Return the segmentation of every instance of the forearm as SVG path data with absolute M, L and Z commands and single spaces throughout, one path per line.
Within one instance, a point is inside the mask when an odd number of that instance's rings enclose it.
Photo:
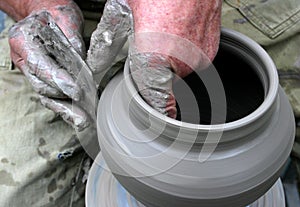
M 73 4 L 72 0 L 43 0 L 45 1 L 37 0 L 0 0 L 0 10 L 4 11 L 5 12 L 15 20 L 18 21 L 24 18 L 30 14 L 33 11 L 44 9 L 54 8 L 55 7 L 59 5 L 64 5 Z
M 177 53 L 178 49 L 178 42 L 180 40 L 184 42 L 191 42 L 202 51 L 205 60 L 213 60 L 218 49 L 220 30 L 221 0 L 163 0 L 159 1 L 155 0 L 128 0 L 130 6 L 132 10 L 134 19 L 134 29 L 136 34 L 144 34 L 148 32 L 162 35 L 161 41 L 156 40 L 157 45 L 161 47 L 163 52 L 164 51 L 170 52 L 165 54 Z M 168 55 L 172 67 L 176 74 L 182 77 L 190 73 L 191 71 L 186 62 L 179 61 L 174 57 Z M 164 39 L 167 34 L 178 36 L 178 41 L 168 43 Z M 189 54 L 191 48 L 186 48 L 184 53 Z M 191 57 L 191 59 L 195 59 L 197 57 Z M 147 45 L 147 37 L 145 42 Z
M 146 32 L 147 31 L 159 31 L 163 28 L 168 31 L 171 31 L 181 36 L 185 36 L 186 34 L 182 34 L 186 28 L 182 28 L 188 26 L 190 30 L 195 30 L 199 28 L 199 27 L 204 28 L 203 24 L 209 24 L 215 16 L 219 14 L 221 7 L 221 0 L 191 0 L 187 1 L 183 0 L 164 0 L 160 1 L 154 0 L 128 0 L 128 2 L 133 11 L 135 18 L 135 30 Z M 189 21 L 189 24 L 185 23 Z
M 26 17 L 32 13 L 39 14 L 42 10 L 49 12 L 54 19 L 57 24 L 62 30 L 65 35 L 69 38 L 69 40 L 78 52 L 82 55 L 84 55 L 83 51 L 85 51 L 84 46 L 82 42 L 81 34 L 83 29 L 83 17 L 81 11 L 77 5 L 71 0 L 0 0 L 0 9 L 7 13 L 10 16 L 17 21 L 24 19 Z

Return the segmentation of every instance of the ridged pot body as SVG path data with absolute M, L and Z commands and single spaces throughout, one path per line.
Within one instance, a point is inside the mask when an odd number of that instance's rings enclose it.
M 108 166 L 117 179 L 131 195 L 147 206 L 162 207 L 179 207 L 186 206 L 197 207 L 201 206 L 210 207 L 229 206 L 234 207 L 247 206 L 255 201 L 267 192 L 278 179 L 281 171 L 290 154 L 294 138 L 295 130 L 294 116 L 287 98 L 279 84 L 276 69 L 273 62 L 264 50 L 256 43 L 242 34 L 223 28 L 221 38 L 220 48 L 230 52 L 229 62 L 239 60 L 246 63 L 259 80 L 261 87 L 262 100 L 255 108 L 241 117 L 236 117 L 223 124 L 193 124 L 171 119 L 158 113 L 149 106 L 138 94 L 129 73 L 128 62 L 125 66 L 124 71 L 115 76 L 105 89 L 101 97 L 98 107 L 97 129 L 101 152 Z M 249 93 L 246 89 L 242 95 L 238 95 L 237 99 L 250 98 L 254 93 Z M 227 96 L 231 93 L 225 90 Z M 227 110 L 230 116 L 231 111 Z

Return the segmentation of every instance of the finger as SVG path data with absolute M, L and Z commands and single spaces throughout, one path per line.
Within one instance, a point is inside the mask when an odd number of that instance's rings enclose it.
M 97 77 L 103 77 L 106 72 L 112 64 L 118 53 L 125 43 L 130 32 L 132 27 L 132 14 L 130 8 L 124 0 L 109 0 L 106 4 L 101 20 L 96 29 L 93 33 L 91 38 L 91 42 L 87 57 L 87 62 L 91 69 L 94 74 L 102 73 Z
M 11 56 L 15 64 L 23 73 L 26 77 L 30 83 L 35 92 L 36 92 L 42 95 L 55 98 L 66 98 L 69 97 L 56 88 L 53 87 L 41 80 L 34 75 L 29 72 L 30 69 L 29 68 L 25 63 L 25 62 L 20 56 L 13 52 L 13 49 L 11 55 Z
M 42 96 L 40 96 L 41 103 L 46 107 L 51 110 L 55 113 L 59 114 L 63 119 L 65 121 L 72 126 L 75 130 L 79 132 L 82 131 L 89 126 L 89 124 L 88 119 L 86 114 L 83 110 L 69 102 L 65 101 L 50 99 L 46 97 Z
M 177 115 L 177 111 L 176 104 L 175 96 L 174 96 L 173 92 L 171 92 L 166 104 L 166 108 L 165 106 L 167 116 L 169 116 L 171 118 L 176 119 Z
M 69 40 L 70 44 L 74 47 L 75 51 L 84 59 L 86 58 L 86 50 L 84 42 L 82 37 L 78 31 L 76 36 L 75 34 L 74 36 L 69 38 Z
M 32 45 L 30 49 L 29 48 L 29 53 L 26 61 L 29 67 L 29 72 L 46 83 L 53 87 L 58 89 L 68 96 L 74 100 L 78 101 L 80 96 L 80 89 L 71 76 L 67 71 L 59 66 L 49 55 L 43 48 Z
M 79 100 L 80 94 L 79 88 L 69 73 L 56 62 L 56 57 L 45 49 L 45 43 L 38 34 L 38 33 L 43 27 L 44 22 L 36 21 L 35 16 L 27 19 L 34 21 L 26 24 L 22 21 L 17 24 L 22 24 L 14 27 L 10 30 L 10 44 L 12 49 L 13 59 L 16 65 L 21 68 L 22 64 L 28 65 L 29 72 L 37 77 L 54 88 L 56 88 L 65 94 L 69 97 L 75 100 Z
M 68 40 L 66 37 L 54 21 L 49 21 L 49 24 L 45 25 L 44 27 L 37 31 L 37 35 L 41 38 L 45 49 L 52 57 L 55 57 L 55 61 L 65 69 L 66 69 L 71 76 L 75 79 L 77 79 L 79 73 L 83 68 L 87 69 L 86 64 L 83 60 L 81 56 L 72 45 L 72 41 L 75 45 L 74 41 L 80 41 L 78 37 L 74 37 Z
M 28 72 L 28 66 L 24 65 L 23 65 L 21 69 L 28 80 L 32 86 L 35 92 L 39 93 L 41 95 L 54 98 L 67 98 L 67 96 L 57 89 L 47 84 Z
M 50 18 L 49 17 L 50 21 L 56 22 L 56 23 L 63 33 L 68 39 L 71 44 L 75 49 L 78 54 L 83 58 L 85 59 L 86 54 L 85 45 L 81 33 L 82 35 L 84 24 L 84 19 L 81 11 L 77 4 L 72 1 L 71 1 L 66 5 L 62 5 L 51 10 L 51 13 L 54 18 L 55 16 L 55 20 Z
M 171 67 L 166 58 L 161 55 L 152 53 L 151 54 L 147 53 L 139 54 L 135 54 L 130 56 L 130 68 L 133 79 L 136 84 L 140 94 L 144 98 L 147 103 L 159 112 L 172 118 L 176 118 L 177 112 L 176 107 L 176 103 L 175 98 L 172 91 L 173 72 L 171 71 Z

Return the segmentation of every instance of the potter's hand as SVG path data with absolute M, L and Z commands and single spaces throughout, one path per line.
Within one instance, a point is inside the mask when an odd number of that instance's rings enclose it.
M 180 38 L 192 43 L 202 50 L 202 53 L 212 60 L 216 53 L 218 47 L 220 31 L 220 24 L 221 0 L 193 0 L 189 1 L 177 0 L 167 0 L 163 1 L 147 0 L 108 0 L 101 20 L 92 36 L 91 43 L 88 53 L 87 61 L 94 74 L 101 80 L 111 65 L 117 54 L 127 40 L 128 35 L 133 34 L 133 40 L 129 41 L 130 46 L 129 56 L 131 73 L 142 97 L 153 107 L 160 112 L 174 118 L 176 117 L 176 103 L 172 91 L 173 71 L 182 78 L 193 71 L 186 63 L 180 61 L 171 55 L 178 47 L 176 40 L 172 45 L 165 37 L 169 34 Z M 164 49 L 157 52 L 155 48 L 149 51 L 145 50 L 144 45 L 148 46 L 155 45 Z M 164 33 L 162 40 L 156 37 L 154 42 L 151 36 L 155 33 L 159 34 Z M 151 35 L 147 40 L 147 33 Z M 189 53 L 188 47 L 185 53 Z
M 113 64 L 113 62 L 116 58 L 119 52 L 124 45 L 127 40 L 128 36 L 131 32 L 132 26 L 132 15 L 131 10 L 126 0 L 108 0 L 106 4 L 104 9 L 103 14 L 97 28 L 93 33 L 91 38 L 90 47 L 88 51 L 87 58 L 87 63 L 92 71 L 95 78 L 96 83 L 99 84 L 104 76 L 108 71 Z
M 215 57 L 218 47 L 220 32 L 220 24 L 221 0 L 192 0 L 188 1 L 178 0 L 167 0 L 163 1 L 151 0 L 129 0 L 129 4 L 132 10 L 133 15 L 135 36 L 133 41 L 135 45 L 132 50 L 130 56 L 130 68 L 137 86 L 144 99 L 153 107 L 160 112 L 173 118 L 177 115 L 175 98 L 172 91 L 172 82 L 174 73 L 180 77 L 184 77 L 193 71 L 193 66 L 192 61 L 183 62 L 178 60 L 177 57 L 181 59 L 184 54 L 190 54 L 190 59 L 196 59 L 203 60 L 207 59 L 211 60 Z M 193 57 L 191 49 L 186 42 L 192 43 L 207 57 Z M 205 63 L 196 63 L 200 65 Z
M 11 49 L 11 56 L 14 63 L 24 74 L 32 85 L 34 90 L 41 95 L 41 101 L 44 105 L 62 116 L 62 118 L 76 128 L 82 130 L 86 125 L 86 117 L 81 109 L 71 110 L 71 99 L 76 100 L 80 99 L 80 92 L 79 87 L 75 84 L 75 79 L 78 72 L 77 69 L 68 67 L 67 60 L 64 62 L 58 61 L 57 54 L 52 53 L 53 46 L 57 46 L 58 43 L 51 39 L 51 28 L 57 23 L 60 28 L 67 38 L 69 42 L 81 56 L 84 56 L 85 50 L 81 34 L 83 19 L 80 11 L 76 4 L 71 1 L 67 1 L 64 5 L 51 5 L 47 10 L 47 2 L 41 2 L 40 8 L 35 6 L 30 15 L 16 23 L 11 29 L 9 33 L 10 37 L 9 41 Z

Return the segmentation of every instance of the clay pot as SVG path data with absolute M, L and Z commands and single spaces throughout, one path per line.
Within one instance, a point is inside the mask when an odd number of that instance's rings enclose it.
M 219 113 L 213 111 L 214 107 L 205 93 L 205 88 L 199 79 L 193 77 L 194 73 L 185 80 L 192 88 L 199 104 L 200 118 L 198 123 L 194 123 L 195 120 L 185 120 L 186 114 L 194 114 L 194 111 L 180 108 L 181 120 L 174 120 L 162 115 L 154 110 L 140 97 L 130 76 L 127 62 L 124 71 L 115 76 L 105 89 L 99 102 L 97 126 L 98 136 L 102 154 L 109 168 L 120 183 L 125 187 L 127 191 L 146 206 L 163 207 L 201 206 L 210 207 L 228 206 L 235 207 L 245 206 L 255 201 L 267 192 L 278 179 L 282 169 L 291 151 L 295 133 L 295 126 L 293 113 L 287 98 L 279 84 L 276 67 L 266 52 L 256 43 L 244 35 L 228 29 L 223 29 L 221 38 L 220 49 L 214 63 L 223 83 L 226 107 L 224 123 L 221 122 L 222 116 L 215 119 L 213 115 Z M 224 107 L 223 103 L 220 108 Z

